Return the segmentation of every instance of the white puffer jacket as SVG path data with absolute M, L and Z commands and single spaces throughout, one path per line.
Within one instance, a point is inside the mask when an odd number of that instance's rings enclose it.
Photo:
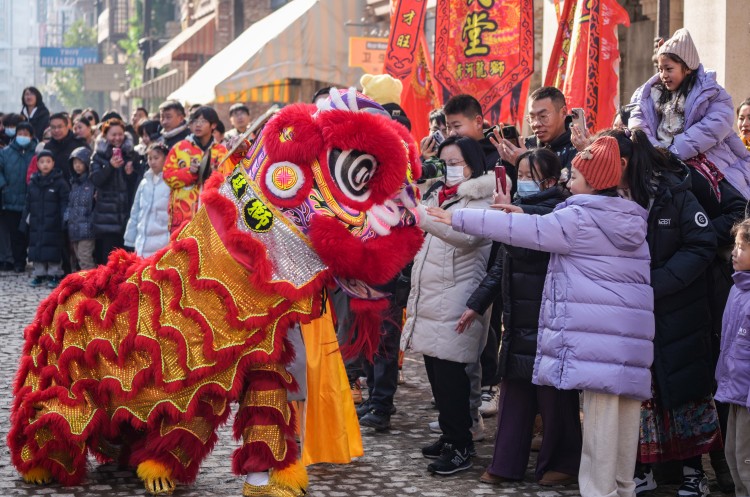
M 407 305 L 407 317 L 402 336 L 401 346 L 429 356 L 461 363 L 473 363 L 477 361 L 486 343 L 490 314 L 489 310 L 462 334 L 457 333 L 455 329 L 459 319 L 466 309 L 466 302 L 486 274 L 491 241 L 455 231 L 449 226 L 435 222 L 425 211 L 425 207 L 438 206 L 438 190 L 422 200 L 420 226 L 426 233 L 425 241 L 414 261 L 411 280 L 411 289 Z M 486 209 L 491 204 L 495 183 L 494 174 L 487 175 L 465 181 L 459 187 L 456 196 L 444 202 L 442 207 L 449 211 L 465 208 Z
M 133 204 L 124 237 L 124 246 L 134 247 L 137 254 L 143 257 L 148 257 L 169 243 L 169 219 L 168 208 L 170 192 L 170 188 L 164 181 L 161 174 L 155 175 L 150 169 L 145 172 L 144 177 L 138 187 Z

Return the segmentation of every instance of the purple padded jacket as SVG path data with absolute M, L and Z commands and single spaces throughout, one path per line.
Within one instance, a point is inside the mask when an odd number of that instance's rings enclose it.
M 735 116 L 731 96 L 716 81 L 715 71 L 705 71 L 701 64 L 698 69 L 697 80 L 687 97 L 685 104 L 685 130 L 675 137 L 669 151 L 683 161 L 702 153 L 723 172 L 726 178 L 746 199 L 750 199 L 750 154 L 733 129 Z M 655 104 L 651 96 L 651 87 L 659 81 L 658 73 L 634 92 L 630 102 L 637 105 L 633 110 L 628 123 L 630 128 L 641 128 L 655 146 L 661 146 L 656 137 L 656 132 L 659 124 Z
M 721 351 L 715 374 L 718 386 L 714 400 L 749 407 L 748 401 L 750 396 L 750 271 L 734 272 L 733 279 L 736 285 L 731 289 L 723 317 L 721 341 Z
M 452 219 L 454 229 L 470 234 L 482 236 L 507 244 L 551 253 L 542 300 L 533 382 L 565 390 L 578 389 L 624 396 L 644 400 L 651 397 L 651 366 L 653 361 L 654 301 L 650 280 L 650 258 L 646 238 L 647 212 L 634 202 L 621 198 L 596 195 L 574 195 L 546 216 L 511 214 L 493 210 L 462 209 L 455 212 Z

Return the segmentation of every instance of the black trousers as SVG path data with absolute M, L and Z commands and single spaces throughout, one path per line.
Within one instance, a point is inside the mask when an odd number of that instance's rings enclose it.
M 105 234 L 101 235 L 97 235 L 96 238 L 95 257 L 97 264 L 106 264 L 111 251 L 118 248 L 123 248 L 123 234 Z
M 22 215 L 20 211 L 2 210 L 0 213 L 0 220 L 4 225 L 5 232 L 9 234 L 10 239 L 10 243 L 14 266 L 25 268 L 26 264 L 28 241 L 27 235 L 19 229 Z
M 425 355 L 424 358 L 427 374 L 439 413 L 438 418 L 439 425 L 443 434 L 441 438 L 446 442 L 453 444 L 455 448 L 462 449 L 467 448 L 472 439 L 471 432 L 472 419 L 471 418 L 469 401 L 470 397 L 470 380 L 466 372 L 466 364 L 441 359 Z

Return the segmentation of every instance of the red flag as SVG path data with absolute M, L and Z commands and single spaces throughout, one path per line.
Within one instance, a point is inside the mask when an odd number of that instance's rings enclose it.
M 610 127 L 617 108 L 619 52 L 616 28 L 619 23 L 629 27 L 630 22 L 627 12 L 614 0 L 578 0 L 572 20 L 572 31 L 561 35 L 559 31 L 550 66 L 552 69 L 556 53 L 559 66 L 556 76 L 548 71 L 546 82 L 554 75 L 554 84 L 563 91 L 569 108 L 581 107 L 585 110 L 587 124 L 591 132 Z M 560 27 L 565 30 L 564 15 Z M 563 10 L 568 10 L 568 3 L 574 1 L 568 0 Z M 566 55 L 566 41 L 569 48 Z
M 485 111 L 490 113 L 496 120 L 518 123 L 523 113 L 528 86 L 527 80 L 533 72 L 534 45 L 533 28 L 533 0 L 444 0 L 437 3 L 437 15 L 435 57 L 435 78 L 444 87 L 447 94 L 467 93 L 477 98 Z
M 559 3 L 554 4 L 558 15 L 558 28 L 545 79 L 545 86 L 553 86 L 561 89 L 563 85 L 567 68 L 567 64 L 570 48 L 570 43 L 576 9 L 577 0 L 566 0 L 561 13 L 559 10 Z
M 417 143 L 429 133 L 429 111 L 442 106 L 432 78 L 432 69 L 430 65 L 430 55 L 424 35 L 420 35 L 420 39 L 413 68 L 409 77 L 403 81 L 404 85 L 401 98 L 401 105 L 410 121 L 412 126 L 411 133 Z
M 403 80 L 410 76 L 415 60 L 415 53 L 422 35 L 424 16 L 427 4 L 426 0 L 400 0 L 396 5 L 392 5 L 393 10 L 392 14 L 389 40 L 385 63 L 385 71 L 395 78 Z

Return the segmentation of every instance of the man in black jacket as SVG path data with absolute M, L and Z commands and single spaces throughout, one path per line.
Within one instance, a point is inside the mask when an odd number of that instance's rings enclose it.
M 534 136 L 527 138 L 520 148 L 507 140 L 503 140 L 500 145 L 500 154 L 505 161 L 514 164 L 519 156 L 527 149 L 544 147 L 551 150 L 557 154 L 563 167 L 563 175 L 561 179 L 563 183 L 567 180 L 572 160 L 578 152 L 571 142 L 571 134 L 568 128 L 569 117 L 564 95 L 560 90 L 554 87 L 540 87 L 529 95 L 529 113 L 527 118 Z
M 51 140 L 45 145 L 44 149 L 48 150 L 52 153 L 54 160 L 55 168 L 61 170 L 66 182 L 69 181 L 71 174 L 69 162 L 69 158 L 74 149 L 81 147 L 88 147 L 86 143 L 81 139 L 76 137 L 71 130 L 69 116 L 65 113 L 55 113 L 50 118 L 50 126 Z
M 161 130 L 161 141 L 167 145 L 170 149 L 177 143 L 187 138 L 190 133 L 187 124 L 185 110 L 182 104 L 175 100 L 166 100 L 159 107 Z

